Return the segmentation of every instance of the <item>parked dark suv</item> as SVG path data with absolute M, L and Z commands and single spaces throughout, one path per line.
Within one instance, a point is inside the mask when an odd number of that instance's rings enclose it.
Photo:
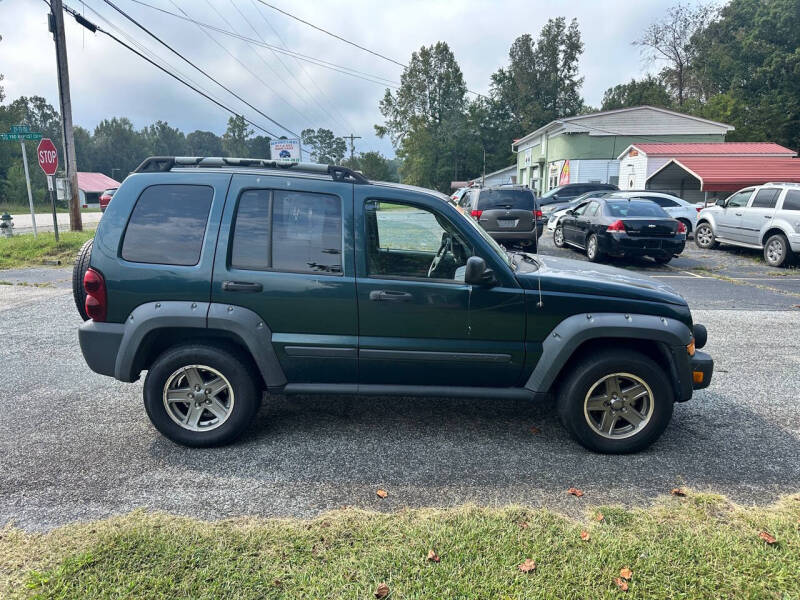
M 233 441 L 251 424 L 265 394 L 349 394 L 533 400 L 555 394 L 560 421 L 579 442 L 592 450 L 614 453 L 637 451 L 651 444 L 667 428 L 674 405 L 710 383 L 714 362 L 699 350 L 707 339 L 704 327 L 694 324 L 685 300 L 663 283 L 616 269 L 520 252 L 507 253 L 472 219 L 461 214 L 443 195 L 419 188 L 370 181 L 347 168 L 318 165 L 291 165 L 257 159 L 155 157 L 144 161 L 121 185 L 98 227 L 96 237 L 78 255 L 76 300 L 88 319 L 78 330 L 84 359 L 93 371 L 132 383 L 145 371 L 144 406 L 155 428 L 174 441 L 191 446 L 209 446 Z
M 478 188 L 470 190 L 462 196 L 459 206 L 465 214 L 469 215 L 496 240 L 504 245 L 517 246 L 525 248 L 536 248 L 538 239 L 543 232 L 544 222 L 534 193 L 531 189 L 521 186 L 498 186 L 494 187 Z

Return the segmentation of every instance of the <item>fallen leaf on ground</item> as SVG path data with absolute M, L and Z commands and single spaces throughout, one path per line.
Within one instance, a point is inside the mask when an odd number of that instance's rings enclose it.
M 675 488 L 671 490 L 671 494 L 675 496 L 682 497 L 686 496 L 686 491 L 682 488 Z
M 389 586 L 385 583 L 380 583 L 377 587 L 374 593 L 374 596 L 379 599 L 382 599 L 387 597 L 389 593 Z
M 378 489 L 376 492 L 377 496 L 383 499 L 384 498 L 388 497 L 388 492 L 382 489 Z
M 519 528 L 522 529 L 526 529 L 529 527 L 529 523 L 526 521 L 522 521 L 518 523 Z
M 590 538 L 590 534 L 586 531 L 585 530 L 580 532 L 580 538 L 584 541 L 588 541 Z
M 632 577 L 633 573 L 629 568 L 625 567 L 620 570 L 620 577 L 626 580 L 630 580 Z
M 438 554 L 432 549 L 428 552 L 427 558 L 429 561 L 436 562 L 436 563 L 440 562 L 440 558 Z
M 581 490 L 573 487 L 574 488 L 569 488 L 566 493 L 573 495 L 577 497 L 582 497 L 585 493 Z
M 532 559 L 527 559 L 517 567 L 522 573 L 528 573 L 534 571 L 536 568 L 536 562 Z
M 603 513 L 598 513 L 595 518 L 596 518 L 597 521 L 600 522 L 604 520 L 604 516 Z
M 538 427 L 534 426 L 533 425 L 530 429 L 530 432 L 533 434 L 537 434 L 541 433 L 541 431 Z
M 629 590 L 628 589 L 628 583 L 624 579 L 618 578 L 613 578 L 614 582 L 620 590 L 625 591 Z
M 766 543 L 771 545 L 776 543 L 777 542 L 776 538 L 769 534 L 769 533 L 763 531 L 759 533 L 759 538 L 760 538 L 766 542 Z

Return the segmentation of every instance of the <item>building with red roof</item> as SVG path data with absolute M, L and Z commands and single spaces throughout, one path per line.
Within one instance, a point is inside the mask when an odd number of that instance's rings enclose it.
M 119 187 L 121 183 L 99 172 L 78 172 L 77 175 L 80 200 L 81 204 L 84 208 L 91 204 L 99 204 L 99 195 L 104 191 L 108 189 L 115 189 Z

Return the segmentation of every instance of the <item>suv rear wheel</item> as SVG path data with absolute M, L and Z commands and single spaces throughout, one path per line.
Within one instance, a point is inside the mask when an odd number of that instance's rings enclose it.
M 790 251 L 787 238 L 782 234 L 775 234 L 768 238 L 764 246 L 764 258 L 768 265 L 775 267 L 781 267 L 788 263 L 790 256 Z
M 711 249 L 716 248 L 719 244 L 716 240 L 713 230 L 707 222 L 703 222 L 698 225 L 695 232 L 695 242 L 698 247 L 702 249 Z
M 570 372 L 560 386 L 557 401 L 558 414 L 563 425 L 578 442 L 588 449 L 598 452 L 615 454 L 636 452 L 649 446 L 663 433 L 672 416 L 674 400 L 672 387 L 662 369 L 653 361 L 641 353 L 627 350 L 615 350 L 596 357 L 588 356 Z
M 90 319 L 85 310 L 86 293 L 83 284 L 83 278 L 89 266 L 93 245 L 93 239 L 86 241 L 77 253 L 73 267 L 72 280 L 73 296 L 76 307 L 82 319 L 86 321 Z
M 241 435 L 250 424 L 260 405 L 261 389 L 252 376 L 249 361 L 234 351 L 198 344 L 171 347 L 158 357 L 148 371 L 144 386 L 144 402 L 146 411 L 153 425 L 164 435 L 179 444 L 196 447 L 216 446 L 231 442 Z

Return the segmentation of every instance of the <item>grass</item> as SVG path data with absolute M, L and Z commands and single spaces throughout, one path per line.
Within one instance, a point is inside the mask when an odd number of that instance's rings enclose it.
M 86 230 L 81 232 L 72 232 L 68 231 L 60 232 L 60 239 L 57 243 L 53 233 L 39 233 L 38 237 L 34 238 L 33 234 L 16 235 L 10 238 L 0 238 L 0 269 L 5 269 L 42 264 L 46 261 L 60 260 L 64 264 L 71 264 L 77 252 L 86 240 L 94 236 L 94 230 Z
M 70 525 L 45 534 L 26 533 L 8 526 L 0 531 L 0 597 L 52 599 L 132 598 L 151 599 L 372 598 L 380 582 L 388 584 L 391 599 L 426 598 L 466 599 L 567 598 L 800 598 L 800 496 L 784 499 L 771 508 L 739 507 L 718 496 L 689 493 L 685 498 L 669 497 L 646 510 L 603 507 L 587 510 L 585 522 L 573 521 L 546 510 L 515 507 L 496 509 L 468 507 L 445 510 L 408 510 L 386 515 L 349 509 L 328 513 L 312 521 L 243 519 L 210 522 L 140 511 L 98 522 Z M 628 592 L 622 592 L 614 581 L 624 567 L 632 570 Z M 529 558 L 536 562 L 536 569 L 525 574 L 517 567 Z M 778 540 L 770 545 L 758 536 L 764 530 Z M 431 549 L 442 559 L 437 563 L 426 559 Z M 581 540 L 581 531 L 589 532 L 589 540 Z

